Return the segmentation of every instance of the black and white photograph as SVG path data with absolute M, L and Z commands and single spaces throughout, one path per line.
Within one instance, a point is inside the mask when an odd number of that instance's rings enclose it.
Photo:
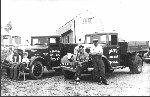
M 1 0 L 1 96 L 150 96 L 150 13 L 150 0 Z

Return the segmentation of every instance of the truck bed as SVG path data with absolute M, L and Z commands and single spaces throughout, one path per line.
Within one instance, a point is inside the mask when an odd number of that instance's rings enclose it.
M 148 51 L 149 47 L 149 41 L 129 41 L 128 43 L 128 47 L 127 51 L 130 52 L 139 52 Z

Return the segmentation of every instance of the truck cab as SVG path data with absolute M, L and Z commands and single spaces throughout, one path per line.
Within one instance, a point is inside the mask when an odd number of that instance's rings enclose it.
M 120 60 L 119 52 L 120 54 L 119 50 L 118 39 L 118 33 L 95 33 L 93 34 L 89 34 L 85 35 L 85 44 L 93 44 L 93 39 L 98 39 L 98 44 L 102 46 L 103 48 L 103 52 L 104 56 L 106 56 L 112 66 L 118 66 L 120 63 L 119 58 Z

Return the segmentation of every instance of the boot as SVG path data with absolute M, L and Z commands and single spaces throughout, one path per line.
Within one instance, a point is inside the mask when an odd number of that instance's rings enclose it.
M 98 85 L 101 85 L 102 83 L 102 81 L 101 76 L 98 80 Z
M 80 83 L 80 80 L 78 76 L 75 80 L 77 85 L 78 84 Z
M 109 85 L 106 79 L 103 79 L 102 82 L 104 85 Z
M 104 85 L 110 85 L 106 82 L 103 82 Z

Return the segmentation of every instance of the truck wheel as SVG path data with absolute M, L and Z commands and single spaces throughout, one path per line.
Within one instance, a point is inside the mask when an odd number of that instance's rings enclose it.
M 44 69 L 43 66 L 42 62 L 38 61 L 34 61 L 31 65 L 30 67 L 30 71 L 29 72 L 32 79 L 38 79 L 42 77 Z
M 136 74 L 138 74 L 142 72 L 143 61 L 142 60 L 138 55 L 134 55 L 136 56 L 132 56 L 132 59 L 131 57 L 129 68 L 131 73 Z
M 67 79 L 71 79 L 75 76 L 75 72 L 73 72 L 66 70 L 62 70 L 63 72 L 64 77 Z

